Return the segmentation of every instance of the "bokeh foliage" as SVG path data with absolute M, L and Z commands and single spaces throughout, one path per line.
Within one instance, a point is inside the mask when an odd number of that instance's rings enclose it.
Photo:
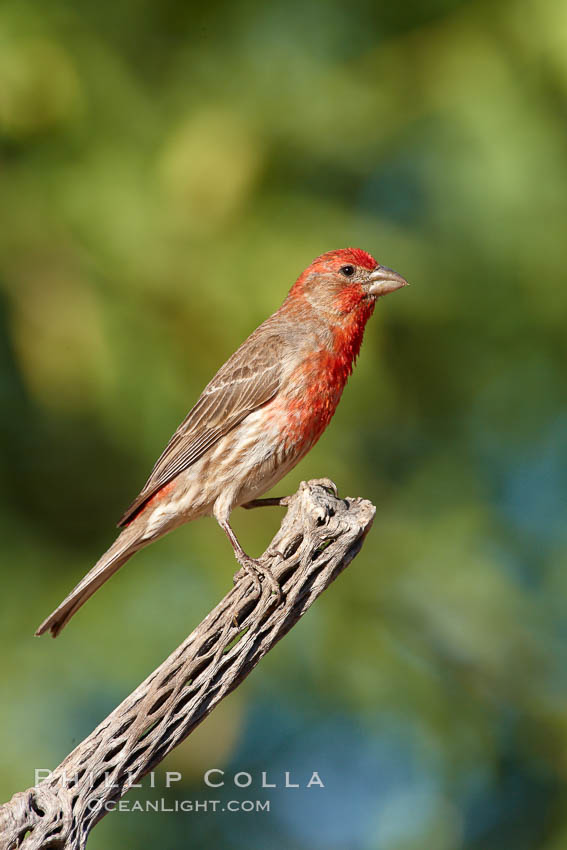
M 229 546 L 211 520 L 193 524 L 140 554 L 91 601 L 57 642 L 32 639 L 33 630 L 111 541 L 113 523 L 140 486 L 159 451 L 213 372 L 252 329 L 278 306 L 297 273 L 316 255 L 337 246 L 360 245 L 415 284 L 380 304 L 367 334 L 360 361 L 329 432 L 282 487 L 290 493 L 302 478 L 329 475 L 344 493 L 365 495 L 378 504 L 376 523 L 359 559 L 251 678 L 163 766 L 185 776 L 170 798 L 208 799 L 201 775 L 209 767 L 293 775 L 302 783 L 318 769 L 326 789 L 275 792 L 225 790 L 226 799 L 272 798 L 271 815 L 115 814 L 94 831 L 89 846 L 331 848 L 352 850 L 560 850 L 567 843 L 567 627 L 565 315 L 567 8 L 558 0 L 307 3 L 127 1 L 5 0 L 0 6 L 0 223 L 2 619 L 4 697 L 0 704 L 0 797 L 33 784 L 33 768 L 52 766 L 180 641 L 230 583 L 234 566 Z M 276 512 L 234 516 L 248 551 L 260 552 L 278 525 Z

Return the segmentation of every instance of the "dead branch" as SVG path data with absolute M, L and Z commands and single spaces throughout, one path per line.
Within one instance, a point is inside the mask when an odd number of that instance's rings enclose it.
M 284 594 L 278 604 L 266 584 L 258 597 L 249 578 L 242 578 L 159 668 L 141 684 L 40 784 L 16 795 L 0 808 L 0 846 L 1 850 L 55 848 L 62 850 L 82 850 L 91 829 L 107 812 L 105 804 L 116 801 L 149 772 L 205 718 L 222 699 L 243 681 L 264 655 L 281 639 L 356 555 L 372 523 L 375 511 L 370 502 L 360 499 L 338 499 L 335 485 L 326 478 L 301 484 L 298 492 L 287 500 L 288 511 L 279 530 L 262 559 L 272 571 Z

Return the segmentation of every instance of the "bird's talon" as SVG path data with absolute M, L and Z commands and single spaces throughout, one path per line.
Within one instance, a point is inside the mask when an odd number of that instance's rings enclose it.
M 262 592 L 262 580 L 266 581 L 264 587 L 268 586 L 270 590 L 270 594 L 275 596 L 277 604 L 281 601 L 282 595 L 280 586 L 269 569 L 256 560 L 250 559 L 246 561 L 240 561 L 242 567 L 234 576 L 234 580 L 235 584 L 239 581 L 248 576 L 252 579 L 256 596 L 260 596 Z M 280 552 L 273 552 L 274 555 L 279 555 L 283 558 Z
M 283 598 L 283 595 L 279 584 L 275 583 L 275 586 L 271 586 L 271 592 L 275 598 L 275 604 L 278 605 L 280 604 Z

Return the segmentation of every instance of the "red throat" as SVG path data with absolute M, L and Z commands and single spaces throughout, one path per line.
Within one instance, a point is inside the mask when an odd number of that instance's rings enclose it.
M 286 446 L 299 448 L 300 456 L 304 455 L 319 438 L 329 423 L 337 407 L 348 378 L 351 374 L 362 343 L 365 326 L 373 312 L 375 304 L 373 301 L 358 302 L 359 306 L 343 317 L 341 323 L 334 328 L 332 350 L 325 349 L 320 351 L 298 369 L 296 375 L 292 377 L 291 385 L 302 387 L 302 391 L 288 400 L 286 407 L 287 428 L 286 433 Z
M 360 350 L 367 321 L 371 316 L 375 307 L 375 299 L 362 299 L 363 295 L 361 287 L 351 287 L 341 293 L 341 301 L 348 302 L 344 305 L 345 313 L 343 321 L 334 331 L 334 350 L 336 359 L 341 363 L 346 371 L 345 381 L 352 372 L 353 367 Z

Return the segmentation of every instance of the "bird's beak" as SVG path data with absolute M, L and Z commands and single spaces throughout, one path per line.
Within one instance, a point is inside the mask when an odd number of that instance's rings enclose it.
M 409 284 L 401 275 L 389 268 L 384 266 L 378 266 L 370 275 L 367 280 L 367 292 L 372 296 L 379 297 L 397 290 Z

